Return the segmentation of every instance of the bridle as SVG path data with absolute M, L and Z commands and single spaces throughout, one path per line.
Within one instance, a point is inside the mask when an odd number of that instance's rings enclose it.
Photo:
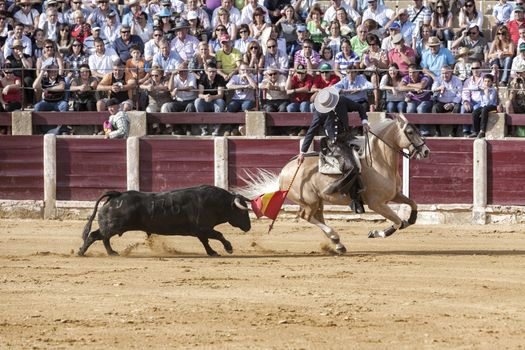
M 411 140 L 411 145 L 413 146 L 413 150 L 406 154 L 402 149 L 397 149 L 386 141 L 381 137 L 373 132 L 374 131 L 369 130 L 365 135 L 365 159 L 368 166 L 372 167 L 372 156 L 369 139 L 368 133 L 373 135 L 381 141 L 387 146 L 395 152 L 399 153 L 399 154 L 408 159 L 413 158 L 415 154 L 420 152 L 420 150 L 427 144 L 423 138 L 421 144 L 415 145 Z M 405 130 L 404 129 L 405 136 L 410 140 Z M 370 159 L 370 164 L 368 160 L 368 159 Z M 368 148 L 368 152 L 367 151 Z M 367 154 L 368 153 L 368 157 Z

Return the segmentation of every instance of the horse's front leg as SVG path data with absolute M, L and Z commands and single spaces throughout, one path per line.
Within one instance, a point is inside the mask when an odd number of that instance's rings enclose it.
M 406 196 L 400 192 L 398 192 L 394 198 L 392 200 L 393 202 L 402 204 L 406 204 L 410 206 L 411 210 L 409 218 L 401 228 L 405 228 L 411 225 L 415 224 L 415 223 L 417 219 L 418 210 L 417 203 L 413 200 Z
M 396 231 L 405 227 L 405 221 L 401 220 L 397 214 L 385 203 L 376 203 L 374 204 L 368 203 L 369 208 L 378 214 L 393 222 L 393 225 L 381 231 L 373 230 L 368 233 L 368 238 L 385 238 L 391 235 Z

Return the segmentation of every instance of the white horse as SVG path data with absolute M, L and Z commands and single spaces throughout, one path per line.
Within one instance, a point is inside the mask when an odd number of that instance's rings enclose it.
M 369 143 L 370 149 L 365 151 L 361 158 L 361 174 L 365 189 L 361 194 L 363 200 L 368 206 L 372 210 L 394 223 L 383 231 L 371 231 L 368 237 L 388 237 L 398 229 L 402 229 L 415 223 L 417 218 L 417 204 L 411 199 L 401 193 L 401 181 L 399 173 L 399 159 L 403 149 L 409 149 L 408 157 L 427 158 L 430 152 L 418 130 L 413 124 L 409 123 L 403 115 L 399 114 L 395 120 L 385 119 L 372 127 Z M 300 217 L 319 227 L 335 246 L 336 251 L 341 254 L 345 253 L 346 249 L 335 230 L 326 224 L 323 215 L 323 207 L 325 203 L 341 205 L 347 205 L 351 202 L 349 197 L 338 193 L 327 195 L 324 190 L 341 175 L 326 175 L 318 172 L 318 165 L 319 157 L 317 153 L 307 154 L 297 173 L 289 192 L 287 198 L 300 206 Z M 263 171 L 256 176 L 249 176 L 246 186 L 239 192 L 249 198 L 254 198 L 262 192 L 271 192 L 288 189 L 298 165 L 295 157 L 286 164 L 278 176 Z M 408 220 L 403 220 L 388 206 L 388 202 L 403 203 L 411 206 L 411 213 Z

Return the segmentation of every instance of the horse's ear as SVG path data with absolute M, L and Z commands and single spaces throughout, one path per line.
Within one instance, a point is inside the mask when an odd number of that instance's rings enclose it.
M 402 112 L 399 112 L 397 115 L 397 116 L 396 120 L 403 126 L 409 123 L 407 119 Z

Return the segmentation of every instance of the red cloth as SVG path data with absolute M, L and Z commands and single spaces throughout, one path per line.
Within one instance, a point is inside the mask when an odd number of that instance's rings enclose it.
M 337 75 L 333 74 L 330 77 L 328 82 L 327 82 L 319 75 L 315 77 L 313 82 L 313 86 L 319 89 L 323 89 L 329 86 L 331 86 L 337 83 L 340 79 Z
M 313 78 L 311 75 L 307 74 L 304 81 L 300 81 L 297 75 L 295 74 L 291 77 L 291 81 L 292 89 L 296 89 L 301 88 L 307 86 L 309 91 L 310 90 L 313 84 Z M 290 98 L 291 102 L 300 103 L 306 101 L 310 101 L 310 99 L 311 93 L 304 93 L 300 92 L 302 93 L 296 93 Z
M 86 38 L 90 36 L 91 36 L 91 26 L 87 23 L 83 23 L 85 24 L 77 25 L 72 29 L 71 34 L 72 37 L 83 43 Z
M 277 217 L 283 204 L 286 197 L 288 191 L 278 191 L 270 193 L 266 193 L 251 201 L 252 209 L 257 217 L 265 216 L 271 219 L 275 220 Z

